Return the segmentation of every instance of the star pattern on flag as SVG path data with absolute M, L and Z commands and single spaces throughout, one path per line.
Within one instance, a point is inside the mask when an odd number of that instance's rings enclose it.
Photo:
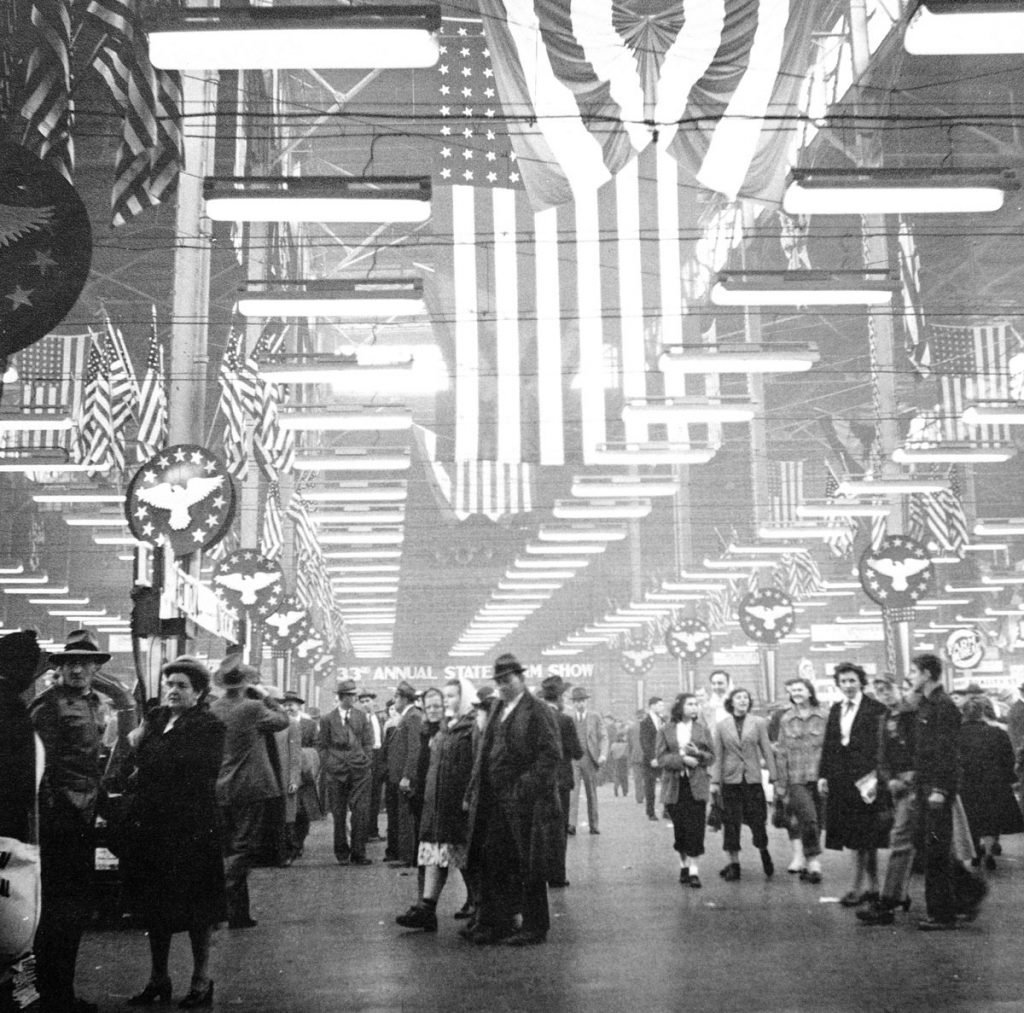
M 738 616 L 741 627 L 747 636 L 758 643 L 775 644 L 791 632 L 795 625 L 795 612 L 792 599 L 786 592 L 774 587 L 767 587 L 748 593 L 741 602 L 738 609 Z
M 494 76 L 483 28 L 476 24 L 471 30 L 459 25 L 457 30 L 445 22 L 442 26 L 441 62 L 436 68 L 438 93 L 441 100 L 438 109 L 442 122 L 438 130 L 442 141 L 437 150 L 437 174 L 441 183 L 509 187 L 521 187 L 521 175 L 506 131 L 495 127 L 498 111 L 496 90 L 488 84 Z M 455 117 L 461 118 L 461 125 L 444 122 Z M 461 99 L 461 105 L 452 105 L 451 98 Z
M 234 608 L 248 610 L 263 618 L 276 612 L 284 596 L 282 570 L 277 562 L 264 556 L 254 549 L 236 549 L 218 562 L 211 579 L 213 590 L 225 603 Z
M 858 571 L 862 586 L 869 598 L 885 610 L 903 610 L 911 607 L 924 595 L 930 584 L 933 566 L 926 546 L 916 539 L 906 535 L 889 535 L 877 547 L 866 550 L 859 561 Z
M 139 468 L 130 482 L 126 496 L 125 511 L 131 532 L 137 539 L 156 545 L 167 545 L 178 556 L 214 546 L 226 535 L 234 516 L 235 502 L 234 488 L 225 466 L 212 452 L 195 445 L 179 445 L 164 449 Z

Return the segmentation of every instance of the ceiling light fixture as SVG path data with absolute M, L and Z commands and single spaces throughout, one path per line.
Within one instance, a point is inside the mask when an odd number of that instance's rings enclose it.
M 950 55 L 1019 55 L 1024 49 L 1024 6 L 1017 0 L 985 0 L 966 3 L 961 0 L 920 0 L 907 24 L 904 36 L 904 47 L 909 54 L 917 56 Z
M 368 68 L 424 68 L 434 66 L 439 54 L 440 11 L 436 5 L 389 7 L 384 5 L 265 7 L 248 5 L 236 8 L 189 7 L 164 13 L 148 25 L 149 57 L 155 68 L 177 70 L 266 70 L 311 67 L 322 69 Z
M 24 432 L 67 431 L 73 427 L 73 420 L 69 415 L 28 410 L 24 412 L 0 412 L 0 432 Z
M 420 279 L 383 278 L 362 280 L 303 279 L 268 282 L 259 280 L 247 281 L 240 291 L 237 303 L 237 311 L 244 317 L 333 318 L 352 320 L 372 320 L 396 317 L 422 317 L 427 313 Z
M 562 570 L 572 568 L 578 569 L 589 565 L 589 559 L 580 559 L 556 557 L 558 558 L 532 559 L 518 558 L 513 562 L 516 568 L 522 570 L 545 570 L 549 568 L 553 570 Z M 506 577 L 511 576 L 507 572 Z
M 949 487 L 948 479 L 922 479 L 909 477 L 896 479 L 845 478 L 840 483 L 836 495 L 847 496 L 899 496 L 919 494 L 930 494 L 946 491 Z
M 604 528 L 592 527 L 584 525 L 550 526 L 541 525 L 538 531 L 538 539 L 542 541 L 562 543 L 583 542 L 615 542 L 624 540 L 627 532 L 625 528 Z
M 585 520 L 618 519 L 629 520 L 642 519 L 650 514 L 653 505 L 648 501 L 598 502 L 594 503 L 578 502 L 571 500 L 556 500 L 552 512 L 555 518 L 561 520 Z
M 783 210 L 792 215 L 845 214 L 910 214 L 991 212 L 1003 207 L 1006 191 L 1019 188 L 1014 172 L 999 168 L 935 168 L 896 167 L 882 168 L 792 169 L 783 200 Z
M 945 445 L 921 446 L 909 445 L 895 449 L 891 456 L 892 461 L 899 464 L 936 463 L 1003 463 L 1013 458 L 1017 454 L 1014 446 L 989 447 L 965 444 L 943 444 Z
M 619 444 L 601 443 L 589 454 L 592 464 L 605 466 L 676 465 L 699 465 L 711 462 L 717 450 L 708 447 L 701 448 L 681 443 L 625 443 Z
M 811 369 L 819 360 L 817 347 L 806 343 L 776 342 L 769 344 L 738 342 L 730 344 L 707 345 L 701 344 L 664 346 L 657 365 L 664 374 L 718 374 L 803 372 Z
M 720 272 L 710 292 L 711 303 L 720 306 L 838 306 L 885 305 L 891 304 L 898 287 L 898 281 L 890 272 L 883 270 L 847 271 L 786 270 L 782 271 L 756 271 Z
M 686 423 L 746 423 L 754 418 L 755 410 L 746 397 L 728 398 L 671 397 L 656 399 L 630 400 L 622 407 L 621 418 L 625 424 L 655 425 L 660 424 L 670 425 Z
M 294 468 L 305 471 L 407 471 L 412 463 L 408 452 L 384 452 L 368 449 L 321 451 L 313 453 L 297 455 Z
M 1024 425 L 1024 403 L 1018 402 L 996 401 L 976 401 L 963 410 L 961 417 L 963 422 L 969 425 Z
M 666 497 L 675 495 L 679 488 L 678 482 L 671 477 L 661 478 L 651 478 L 639 476 L 574 476 L 571 488 L 571 496 L 579 498 L 601 499 L 606 498 L 625 500 L 630 499 Z
M 303 490 L 300 495 L 308 502 L 400 502 L 407 500 L 407 487 L 404 481 L 390 482 L 383 481 L 379 482 L 363 481 L 349 482 L 341 481 L 331 487 Z
M 835 503 L 825 504 L 801 504 L 796 506 L 795 511 L 797 517 L 803 519 L 834 518 L 866 518 L 887 517 L 890 512 L 890 507 L 883 504 Z M 833 536 L 843 528 L 832 527 Z
M 980 520 L 974 524 L 973 532 L 977 537 L 1008 537 L 1024 535 L 1024 519 L 1007 519 L 1005 520 Z

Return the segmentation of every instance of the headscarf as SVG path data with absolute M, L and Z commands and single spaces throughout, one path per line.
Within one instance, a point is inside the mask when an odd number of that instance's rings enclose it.
M 474 706 L 478 700 L 476 687 L 468 677 L 460 676 L 458 680 L 460 688 L 460 694 L 459 717 L 463 717 L 468 715 L 474 713 Z

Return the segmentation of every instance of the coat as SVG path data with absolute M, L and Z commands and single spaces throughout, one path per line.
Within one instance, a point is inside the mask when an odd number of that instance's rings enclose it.
M 338 708 L 321 718 L 317 738 L 317 748 L 320 758 L 323 777 L 341 779 L 356 773 L 362 773 L 368 770 L 372 764 L 373 730 L 365 713 L 357 708 L 351 707 L 346 722 Z
M 777 778 L 774 752 L 768 736 L 766 719 L 748 713 L 744 718 L 742 735 L 738 735 L 735 718 L 731 715 L 719 722 L 713 732 L 714 760 L 711 770 L 711 781 L 713 785 L 747 783 L 761 785 L 762 781 L 761 769 L 762 761 L 768 770 L 770 782 L 775 782 Z
M 856 785 L 857 780 L 877 770 L 880 721 L 887 711 L 884 705 L 869 697 L 863 695 L 851 728 L 849 745 L 842 746 L 840 720 L 844 701 L 833 704 L 827 719 L 818 776 L 828 781 L 825 819 L 826 847 L 835 850 L 846 848 L 869 849 L 888 846 L 888 829 L 880 819 L 881 809 L 878 800 L 870 805 L 864 802 Z
M 501 731 L 505 746 L 500 761 L 494 749 L 504 705 L 495 706 L 489 717 L 467 791 L 470 815 L 470 848 L 481 847 L 484 823 L 491 808 L 499 809 L 510 830 L 523 878 L 553 878 L 551 843 L 556 822 L 565 820 L 557 794 L 556 775 L 561 752 L 554 712 L 544 703 L 527 692 L 522 697 Z
M 387 756 L 388 782 L 397 786 L 403 778 L 407 778 L 411 786 L 415 780 L 420 741 L 420 733 L 423 720 L 422 710 L 411 704 L 402 714 L 393 734 L 387 741 Z
M 147 928 L 174 932 L 216 924 L 226 918 L 223 866 L 215 785 L 220 771 L 224 749 L 225 727 L 202 703 L 181 715 L 166 733 L 170 711 L 162 706 L 150 713 L 136 751 L 136 772 L 131 779 L 121 870 L 130 906 Z
M 599 761 L 607 759 L 609 747 L 609 736 L 604 722 L 598 713 L 589 711 L 584 714 L 582 723 L 576 714 L 572 716 L 583 753 L 587 757 L 596 765 Z
M 643 763 L 645 767 L 650 767 L 651 763 L 656 759 L 657 753 L 658 726 L 649 712 L 639 723 L 639 737 Z
M 562 757 L 559 763 L 556 780 L 559 789 L 572 791 L 575 782 L 572 763 L 582 758 L 583 752 L 576 730 L 575 722 L 570 716 L 560 711 L 554 711 L 559 732 Z
M 675 722 L 667 721 L 658 732 L 656 743 L 656 760 L 662 772 L 661 799 L 663 805 L 672 805 L 678 803 L 682 773 L 685 769 L 694 800 L 706 802 L 709 796 L 710 780 L 708 769 L 714 758 L 712 734 L 702 720 L 696 720 L 693 725 L 688 753 L 697 759 L 698 767 L 688 767 L 680 754 Z
M 34 808 L 36 789 L 36 740 L 27 709 L 17 689 L 5 680 L 0 679 L 0 836 L 28 841 L 30 829 L 30 815 Z
M 284 823 L 295 823 L 298 810 L 298 791 L 301 781 L 302 756 L 301 751 L 301 730 L 297 722 L 290 720 L 288 727 L 276 733 L 277 752 L 280 769 L 280 780 L 284 793 Z
M 289 716 L 274 704 L 242 695 L 229 694 L 213 702 L 210 710 L 225 726 L 224 754 L 217 782 L 217 798 L 220 805 L 243 806 L 278 797 L 282 794 L 279 778 L 268 751 L 267 738 L 288 726 Z
M 634 721 L 628 726 L 626 731 L 629 763 L 633 765 L 643 765 L 643 752 L 640 743 L 640 736 L 639 721 Z
M 431 843 L 464 844 L 468 836 L 468 815 L 462 806 L 473 768 L 473 751 L 472 732 L 475 721 L 473 714 L 461 717 L 432 738 L 429 748 L 429 765 L 425 779 L 423 805 L 420 828 L 420 840 Z
M 975 838 L 986 836 L 1012 834 L 1024 831 L 1024 818 L 1012 789 L 1015 778 L 1014 754 L 1008 734 L 1001 729 L 980 721 L 968 721 L 961 726 L 960 747 L 961 779 L 960 794 L 972 833 Z

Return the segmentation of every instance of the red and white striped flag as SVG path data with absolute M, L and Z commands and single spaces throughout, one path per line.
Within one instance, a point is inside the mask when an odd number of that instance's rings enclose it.
M 922 376 L 930 376 L 931 354 L 921 295 L 920 260 L 911 224 L 900 215 L 897 239 L 905 351 L 915 370 Z
M 251 402 L 253 387 L 247 364 L 242 355 L 244 332 L 237 320 L 230 330 L 218 375 L 220 394 L 217 409 L 224 422 L 224 450 L 227 469 L 234 478 L 241 480 L 245 478 L 248 468 L 248 457 L 246 443 L 245 421 Z
M 147 208 L 159 203 L 176 188 L 178 174 L 185 164 L 181 127 L 182 97 L 179 75 L 175 72 L 154 69 L 149 61 L 147 40 L 139 22 L 137 0 L 91 0 L 86 13 L 100 22 L 105 40 L 96 57 L 95 65 L 124 114 L 121 144 L 116 159 L 112 203 L 112 225 L 119 226 Z
M 156 310 L 154 306 L 146 368 L 139 394 L 139 423 L 137 439 L 137 459 L 141 464 L 152 457 L 165 445 L 167 437 L 168 409 L 164 363 L 164 353 L 157 334 Z
M 279 487 L 277 482 L 271 482 L 263 507 L 262 531 L 260 539 L 260 552 L 269 559 L 279 559 L 283 550 L 283 533 L 282 512 Z
M 282 346 L 286 327 L 282 320 L 267 320 L 250 360 L 254 363 L 255 396 L 253 405 L 255 422 L 253 434 L 253 453 L 261 469 L 270 481 L 276 481 L 281 472 L 289 473 L 294 467 L 296 449 L 294 431 L 280 426 L 279 407 L 281 400 L 280 385 L 264 380 L 259 374 L 259 361 L 262 356 L 276 354 Z

